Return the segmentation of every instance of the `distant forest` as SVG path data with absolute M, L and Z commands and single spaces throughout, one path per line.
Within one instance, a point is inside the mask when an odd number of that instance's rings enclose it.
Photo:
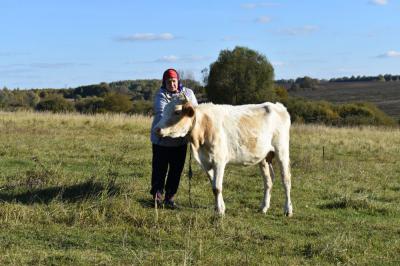
M 86 114 L 90 114 L 111 112 L 152 115 L 152 101 L 156 91 L 160 88 L 161 80 L 155 79 L 148 80 L 127 80 L 108 83 L 104 82 L 97 84 L 81 86 L 75 88 L 57 89 L 48 88 L 38 89 L 9 89 L 5 87 L 0 90 L 0 110 L 9 111 L 28 110 L 58 112 L 78 112 Z M 387 115 L 369 101 L 364 102 L 334 103 L 289 96 L 291 91 L 302 91 L 307 88 L 317 88 L 323 84 L 339 84 L 339 82 L 383 82 L 387 84 L 391 82 L 400 82 L 400 75 L 388 75 L 347 77 L 324 80 L 315 79 L 307 76 L 295 79 L 283 80 L 275 80 L 274 91 L 275 95 L 270 95 L 266 100 L 283 102 L 287 107 L 294 122 L 315 123 L 322 123 L 330 125 L 361 125 L 361 124 L 394 126 L 400 123 Z M 186 79 L 181 82 L 187 87 L 193 89 L 200 103 L 207 102 L 206 87 L 197 81 Z
M 304 77 L 300 77 L 296 79 L 282 79 L 276 80 L 276 83 L 280 84 L 285 83 L 300 83 L 305 81 L 303 80 L 311 80 L 314 82 L 320 83 L 329 82 L 351 82 L 380 81 L 384 82 L 395 81 L 400 81 L 400 75 L 396 75 L 386 74 L 385 75 L 371 76 L 356 76 L 346 77 L 332 78 L 328 80 L 326 79 L 317 79 L 306 76 Z
M 77 111 L 83 113 L 96 113 L 113 112 L 134 113 L 151 114 L 152 110 L 152 100 L 155 93 L 160 87 L 162 80 L 154 79 L 148 80 L 127 80 L 108 83 L 104 82 L 97 84 L 75 87 L 77 88 L 55 89 L 50 88 L 38 89 L 15 89 L 11 90 L 6 87 L 0 90 L 0 109 L 7 111 L 30 110 L 44 111 L 63 112 Z M 199 82 L 192 80 L 186 79 L 181 81 L 186 86 L 192 88 L 201 99 L 204 94 L 204 88 Z

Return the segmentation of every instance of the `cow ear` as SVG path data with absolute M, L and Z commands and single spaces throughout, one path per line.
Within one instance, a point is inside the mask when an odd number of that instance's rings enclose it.
M 184 115 L 191 117 L 195 116 L 194 115 L 195 110 L 194 110 L 193 106 L 189 104 L 186 104 L 184 105 L 182 110 Z

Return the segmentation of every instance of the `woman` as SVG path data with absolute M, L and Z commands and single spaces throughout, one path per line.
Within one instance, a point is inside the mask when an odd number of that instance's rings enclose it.
M 195 106 L 197 104 L 197 100 L 192 90 L 181 85 L 178 72 L 174 69 L 168 69 L 163 73 L 162 85 L 155 96 L 153 110 L 154 108 L 154 117 L 151 129 L 151 137 L 153 157 L 152 158 L 152 171 L 151 188 L 150 192 L 153 196 L 154 203 L 160 206 L 164 202 L 164 207 L 176 208 L 174 198 L 179 186 L 180 179 L 184 166 L 186 156 L 187 142 L 185 138 L 181 138 L 159 137 L 154 131 L 154 127 L 160 120 L 163 114 L 164 108 L 173 98 L 177 97 L 183 92 Z M 165 189 L 165 199 L 162 199 Z

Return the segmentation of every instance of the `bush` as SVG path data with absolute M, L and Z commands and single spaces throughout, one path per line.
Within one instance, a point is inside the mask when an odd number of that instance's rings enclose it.
M 65 112 L 71 112 L 75 110 L 73 103 L 63 98 L 62 96 L 58 95 L 51 95 L 46 98 L 42 100 L 37 104 L 36 109 L 36 110 L 41 111 L 50 111 L 54 113 Z
M 95 113 L 115 112 L 118 113 L 127 113 L 131 111 L 132 107 L 132 103 L 129 96 L 115 93 L 110 93 L 112 94 L 107 94 L 104 98 L 95 96 L 93 97 L 82 98 L 77 101 L 75 105 L 77 110 L 82 113 L 94 114 Z
M 133 106 L 131 110 L 131 114 L 132 113 L 147 115 L 152 115 L 153 111 L 153 105 L 151 101 L 139 100 L 133 102 Z
M 109 84 L 108 84 L 104 82 L 95 85 L 81 86 L 74 89 L 73 95 L 80 95 L 83 97 L 90 97 L 95 96 L 102 97 L 104 96 L 111 91 Z
M 331 103 L 323 101 L 309 101 L 298 98 L 290 98 L 287 102 L 287 107 L 293 122 L 308 123 L 322 123 L 328 125 L 348 126 L 367 125 L 375 125 L 394 126 L 396 125 L 396 121 L 387 115 L 373 104 L 369 103 L 356 103 L 335 105 Z
M 112 94 L 107 94 L 104 99 L 104 109 L 108 111 L 119 113 L 126 113 L 130 111 L 132 107 L 132 103 L 129 96 L 115 93 L 110 93 Z
M 375 105 L 371 103 L 360 102 L 356 103 L 346 104 L 336 106 L 337 111 L 341 118 L 341 124 L 348 125 L 376 125 L 395 126 L 397 122 L 392 118 L 387 115 L 382 111 Z
M 297 78 L 295 82 L 299 85 L 300 88 L 314 88 L 317 84 L 318 86 L 319 81 L 310 77 L 306 76 L 302 77 L 304 78 Z
M 287 104 L 288 99 L 289 97 L 287 89 L 285 87 L 281 86 L 277 85 L 279 86 L 275 86 L 274 91 L 277 97 L 277 100 L 282 103 Z
M 88 114 L 103 113 L 107 110 L 104 109 L 104 98 L 93 96 L 95 97 L 92 97 L 82 98 L 77 101 L 75 105 L 76 110 L 82 113 Z
M 293 99 L 293 98 L 288 101 L 287 108 L 292 117 L 292 121 L 297 122 L 298 119 L 300 122 L 311 123 L 323 123 L 329 125 L 337 125 L 339 121 L 339 116 L 337 112 L 333 110 L 333 106 L 329 103 L 324 101 L 313 102 L 300 99 Z

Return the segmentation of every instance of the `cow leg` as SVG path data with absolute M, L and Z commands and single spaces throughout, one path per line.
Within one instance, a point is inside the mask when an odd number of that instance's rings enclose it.
M 285 202 L 284 211 L 285 215 L 290 217 L 293 213 L 293 209 L 290 195 L 291 187 L 291 181 L 290 164 L 289 153 L 289 149 L 288 145 L 284 145 L 281 148 L 278 153 L 278 157 L 281 170 L 281 174 L 282 182 L 284 187 L 286 199 Z
M 273 185 L 273 179 L 270 177 L 273 172 L 269 171 L 272 170 L 272 165 L 268 164 L 270 163 L 265 160 L 262 160 L 259 164 L 260 169 L 264 180 L 264 195 L 260 208 L 263 213 L 266 213 L 270 206 L 270 201 L 272 185 Z
M 225 165 L 217 165 L 214 169 L 214 177 L 212 181 L 212 185 L 213 191 L 215 198 L 215 204 L 216 212 L 220 215 L 224 215 L 225 211 L 225 206 L 222 194 L 222 188 Z
M 209 161 L 204 160 L 200 160 L 201 164 L 200 162 L 202 169 L 203 167 L 203 169 L 207 174 L 207 176 L 212 186 L 213 183 L 212 182 L 214 175 L 214 170 L 212 166 L 213 165 L 208 162 Z
M 212 169 L 211 169 L 207 171 L 206 169 L 206 171 L 208 178 L 212 186 L 213 184 L 213 182 L 214 170 Z

